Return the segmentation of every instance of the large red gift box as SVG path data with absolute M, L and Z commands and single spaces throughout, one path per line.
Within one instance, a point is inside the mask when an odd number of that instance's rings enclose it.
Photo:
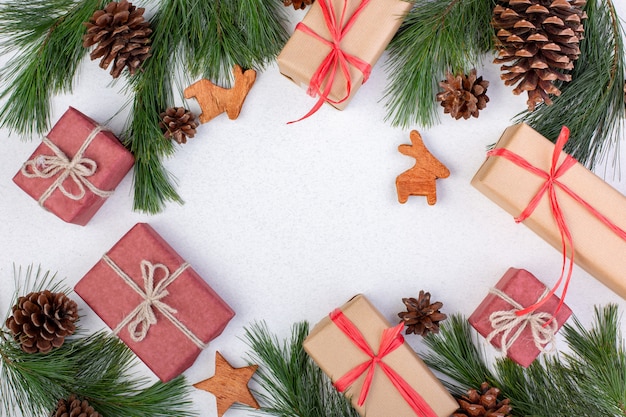
M 13 179 L 16 184 L 37 201 L 43 207 L 67 222 L 85 226 L 128 172 L 135 162 L 132 155 L 113 134 L 79 111 L 70 107 L 62 116 Z
M 98 315 L 139 357 L 161 380 L 165 382 L 179 375 L 191 365 L 209 341 L 219 336 L 235 313 L 219 296 L 152 227 L 144 223 L 139 223 L 123 236 L 75 286 L 75 291 Z
M 544 297 L 547 291 L 546 286 L 542 283 L 531 273 L 523 269 L 509 268 L 490 293 L 481 303 L 469 318 L 469 323 L 483 336 L 488 338 L 492 333 L 491 344 L 502 350 L 503 344 L 512 343 L 505 351 L 506 355 L 521 366 L 528 367 L 541 352 L 533 336 L 532 324 L 535 323 L 542 341 L 550 339 L 548 331 L 556 333 L 572 313 L 571 309 L 564 303 L 556 313 L 560 301 L 558 297 L 553 295 L 541 306 L 535 311 L 525 316 L 517 316 L 514 312 L 533 305 Z M 525 326 L 518 336 L 514 338 L 517 330 Z M 495 330 L 492 323 L 496 323 L 501 331 Z M 513 324 L 508 331 L 505 326 L 509 323 Z M 542 349 L 546 348 L 545 344 L 540 344 Z M 550 321 L 553 316 L 554 320 Z

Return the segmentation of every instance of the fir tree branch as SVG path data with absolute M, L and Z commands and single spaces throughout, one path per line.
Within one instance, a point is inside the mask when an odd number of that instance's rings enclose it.
M 438 82 L 445 78 L 446 71 L 468 73 L 471 68 L 479 65 L 482 55 L 492 48 L 492 30 L 490 22 L 495 0 L 413 0 L 415 5 L 408 15 L 399 31 L 388 47 L 389 57 L 387 68 L 391 78 L 385 93 L 387 113 L 386 119 L 391 121 L 392 125 L 406 127 L 415 123 L 427 127 L 434 125 L 438 121 L 436 95 L 439 90 Z
M 623 37 L 624 33 L 611 0 L 588 0 L 585 8 L 588 18 L 584 21 L 585 37 L 580 43 L 581 55 L 575 63 L 571 82 L 559 85 L 562 95 L 553 98 L 553 103 L 550 107 L 542 104 L 532 112 L 527 111 L 518 116 L 516 121 L 525 121 L 547 138 L 555 142 L 562 125 L 568 126 L 572 132 L 564 150 L 591 169 L 606 156 L 609 150 L 613 150 L 616 157 L 622 131 L 624 112 L 624 94 L 623 89 L 626 71 L 626 51 Z
M 305 321 L 293 325 L 291 339 L 280 342 L 276 336 L 272 334 L 264 323 L 256 323 L 245 329 L 244 339 L 253 351 L 249 355 L 249 362 L 260 365 L 253 378 L 261 385 L 262 390 L 255 393 L 262 403 L 262 412 L 280 417 L 358 417 L 358 413 L 351 407 L 349 401 L 334 389 L 329 379 L 305 353 L 302 344 L 309 332 L 309 325 Z
M 0 46 L 2 53 L 19 51 L 0 72 L 0 77 L 6 85 L 0 96 L 7 101 L 0 112 L 0 125 L 27 137 L 37 134 L 43 134 L 49 128 L 50 108 L 50 99 L 55 94 L 71 90 L 74 77 L 79 64 L 86 52 L 82 45 L 83 24 L 102 3 L 102 0 L 83 0 L 76 2 L 69 0 L 36 0 L 17 4 L 10 2 L 0 4 L 0 32 L 3 38 Z

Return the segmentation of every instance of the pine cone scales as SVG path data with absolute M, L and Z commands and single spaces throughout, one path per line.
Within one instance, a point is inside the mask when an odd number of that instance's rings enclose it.
M 499 57 L 493 61 L 499 63 L 511 63 L 500 68 L 504 72 L 501 76 L 506 85 L 515 85 L 514 94 L 528 93 L 528 108 L 532 111 L 538 103 L 552 104 L 549 94 L 560 95 L 560 90 L 554 85 L 555 81 L 571 82 L 571 75 L 564 72 L 574 68 L 573 62 L 580 56 L 579 41 L 583 39 L 584 30 L 582 22 L 588 15 L 582 10 L 587 0 L 499 0 L 493 12 L 492 24 L 497 31 Z
M 295 10 L 301 9 L 305 9 L 307 5 L 311 5 L 315 0 L 283 0 L 283 2 L 284 6 L 288 7 L 288 6 L 292 5 Z
M 191 112 L 182 107 L 173 107 L 160 114 L 161 121 L 159 122 L 159 126 L 163 132 L 165 137 L 169 139 L 173 139 L 180 144 L 187 142 L 187 138 L 194 138 L 198 124 L 195 120 L 195 115 Z
M 56 409 L 50 417 L 102 417 L 102 415 L 96 411 L 89 404 L 86 400 L 80 401 L 75 395 L 71 395 L 68 399 L 60 399 Z
M 488 383 L 485 382 L 481 384 L 480 391 L 473 389 L 469 390 L 466 397 L 457 398 L 460 408 L 451 417 L 510 417 L 512 408 L 509 404 L 510 399 L 497 400 L 500 394 L 500 390 L 494 387 L 490 387 Z
M 407 308 L 406 312 L 397 313 L 399 318 L 400 316 L 406 327 L 406 334 L 414 333 L 423 336 L 427 335 L 429 332 L 436 333 L 439 331 L 439 322 L 444 320 L 448 317 L 439 311 L 443 307 L 443 303 L 437 302 L 431 304 L 430 299 L 431 296 L 429 292 L 420 291 L 418 299 L 412 298 L 403 298 L 402 300 Z
M 108 4 L 105 9 L 96 11 L 89 22 L 84 23 L 87 28 L 87 32 L 83 38 L 83 47 L 89 47 L 97 44 L 96 48 L 89 54 L 92 60 L 101 58 L 100 67 L 106 69 L 114 62 L 110 72 L 114 79 L 119 76 L 124 68 L 128 68 L 132 76 L 142 64 L 150 55 L 150 35 L 152 31 L 143 16 L 145 8 L 137 8 L 126 0 L 118 2 L 114 1 Z
M 12 307 L 12 314 L 6 321 L 6 325 L 12 333 L 15 339 L 21 346 L 22 350 L 29 353 L 46 353 L 53 349 L 61 346 L 67 336 L 73 334 L 76 328 L 74 323 L 78 320 L 77 305 L 63 293 L 53 293 L 48 290 L 40 292 L 32 292 L 23 297 L 19 297 L 17 304 Z
M 477 77 L 477 73 L 475 69 L 471 69 L 469 76 L 462 74 L 455 76 L 449 72 L 446 75 L 446 79 L 438 84 L 444 89 L 443 91 L 437 94 L 436 98 L 444 108 L 444 113 L 448 113 L 454 118 L 458 120 L 462 117 L 466 119 L 479 116 L 479 111 L 485 108 L 489 99 L 486 94 L 489 83 L 481 77 Z

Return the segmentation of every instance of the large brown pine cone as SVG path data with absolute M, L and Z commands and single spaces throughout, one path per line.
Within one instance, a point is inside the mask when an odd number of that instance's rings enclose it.
M 55 410 L 50 417 L 102 417 L 102 415 L 93 409 L 86 400 L 79 400 L 75 395 L 71 395 L 68 399 L 60 399 Z
M 449 72 L 446 75 L 446 79 L 438 84 L 444 89 L 443 91 L 437 94 L 436 98 L 444 108 L 444 113 L 448 113 L 454 118 L 458 120 L 462 117 L 466 119 L 479 116 L 479 111 L 485 108 L 489 99 L 486 94 L 489 83 L 481 77 L 477 77 L 477 73 L 475 69 L 471 69 L 469 76 L 462 74 L 455 76 Z
M 284 6 L 288 7 L 288 6 L 292 5 L 294 9 L 298 10 L 299 9 L 305 9 L 307 5 L 311 5 L 315 0 L 283 0 L 283 2 Z
M 444 304 L 440 302 L 430 303 L 430 292 L 425 292 L 421 290 L 417 299 L 413 298 L 403 298 L 402 300 L 408 311 L 397 313 L 406 327 L 406 334 L 415 333 L 425 337 L 429 332 L 438 333 L 439 329 L 439 322 L 444 320 L 448 317 L 439 311 Z
M 501 76 L 506 85 L 515 85 L 514 94 L 528 93 L 528 108 L 531 112 L 540 103 L 552 104 L 549 94 L 560 96 L 560 91 L 553 83 L 558 80 L 565 82 L 571 81 L 571 76 L 568 72 L 574 68 L 573 62 L 580 56 L 579 41 L 583 39 L 584 31 L 582 21 L 588 17 L 582 9 L 586 5 L 586 0 L 500 0 L 494 9 L 492 23 L 497 32 L 497 48 L 500 56 L 493 62 L 500 63 L 511 63 L 500 68 L 504 72 Z
M 150 37 L 151 31 L 149 22 L 143 18 L 144 8 L 137 8 L 126 0 L 118 2 L 114 1 L 110 3 L 102 10 L 96 11 L 89 21 L 84 23 L 87 28 L 87 32 L 83 38 L 83 47 L 89 47 L 97 44 L 96 48 L 89 54 L 92 60 L 102 57 L 100 67 L 106 69 L 113 61 L 113 65 L 110 72 L 113 78 L 117 78 L 124 68 L 128 68 L 132 76 L 142 64 L 150 55 Z
M 161 121 L 159 122 L 159 126 L 163 132 L 165 137 L 169 139 L 173 139 L 180 144 L 186 143 L 187 138 L 194 138 L 198 124 L 195 119 L 195 115 L 191 112 L 182 107 L 173 107 L 160 114 Z
M 22 350 L 29 353 L 46 353 L 53 349 L 61 346 L 67 336 L 73 334 L 76 328 L 75 323 L 78 319 L 77 306 L 75 302 L 67 297 L 64 293 L 53 293 L 48 290 L 38 292 L 32 292 L 23 297 L 19 297 L 17 304 L 12 307 L 12 314 L 6 321 L 6 325 L 12 333 L 15 339 L 21 346 Z
M 509 404 L 509 399 L 497 400 L 501 390 L 494 387 L 490 387 L 488 383 L 484 382 L 479 390 L 472 389 L 468 390 L 467 395 L 456 399 L 460 407 L 451 417 L 510 417 L 512 408 Z

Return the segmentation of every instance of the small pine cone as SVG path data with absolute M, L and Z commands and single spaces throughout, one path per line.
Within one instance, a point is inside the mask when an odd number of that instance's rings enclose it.
M 67 399 L 60 399 L 55 410 L 50 417 L 102 417 L 102 415 L 93 409 L 86 400 L 80 400 L 73 394 Z
M 83 47 L 89 47 L 97 44 L 96 48 L 89 54 L 92 60 L 101 58 L 100 67 L 106 70 L 112 61 L 113 63 L 110 73 L 116 79 L 126 67 L 132 76 L 150 55 L 150 45 L 151 41 L 149 37 L 152 32 L 149 22 L 144 19 L 144 8 L 137 8 L 126 0 L 121 0 L 119 3 L 115 1 L 111 2 L 102 10 L 97 10 L 88 22 L 84 23 L 87 28 L 87 32 L 83 38 Z
M 19 297 L 17 304 L 12 307 L 12 315 L 6 320 L 6 324 L 15 339 L 21 346 L 22 350 L 28 353 L 46 353 L 54 348 L 58 348 L 64 343 L 65 337 L 72 335 L 76 329 L 75 323 L 78 319 L 77 304 L 63 293 L 53 293 L 48 290 L 38 292 L 32 292 L 23 297 Z
M 292 5 L 295 10 L 301 9 L 305 9 L 307 5 L 311 5 L 315 0 L 283 0 L 283 2 L 284 6 L 288 7 L 288 6 Z
M 165 138 L 173 139 L 180 144 L 187 142 L 187 138 L 194 138 L 198 124 L 195 120 L 195 115 L 191 112 L 182 107 L 173 107 L 160 114 L 161 121 L 159 122 L 159 126 L 164 134 Z
M 501 77 L 508 86 L 516 85 L 513 94 L 520 94 L 526 91 L 528 95 L 528 109 L 532 112 L 538 103 L 552 104 L 550 95 L 560 95 L 561 91 L 554 85 L 554 81 L 571 82 L 571 76 L 568 72 L 574 68 L 573 62 L 580 56 L 579 43 L 584 34 L 583 21 L 587 16 L 583 9 L 587 0 L 498 0 L 493 12 L 492 25 L 496 31 L 497 38 L 496 47 L 500 53 L 495 63 L 510 63 L 501 67 L 503 73 Z
M 439 328 L 439 322 L 444 320 L 448 317 L 439 311 L 442 307 L 444 303 L 436 302 L 431 304 L 430 299 L 431 296 L 429 292 L 425 292 L 421 290 L 417 299 L 413 298 L 403 298 L 402 300 L 407 308 L 406 312 L 397 313 L 406 327 L 406 335 L 413 333 L 425 336 L 430 332 L 438 334 Z
M 448 113 L 457 120 L 461 118 L 467 119 L 472 116 L 479 117 L 479 111 L 485 108 L 489 99 L 486 94 L 489 82 L 477 76 L 476 69 L 471 69 L 469 76 L 460 74 L 455 77 L 452 73 L 446 72 L 446 80 L 440 82 L 439 84 L 444 90 L 437 94 L 436 98 L 444 108 L 444 113 Z
M 513 408 L 509 405 L 510 399 L 497 400 L 500 394 L 500 390 L 494 387 L 490 387 L 488 383 L 485 382 L 481 384 L 480 391 L 473 389 L 468 390 L 467 395 L 456 399 L 460 407 L 451 417 L 511 417 L 510 412 Z

